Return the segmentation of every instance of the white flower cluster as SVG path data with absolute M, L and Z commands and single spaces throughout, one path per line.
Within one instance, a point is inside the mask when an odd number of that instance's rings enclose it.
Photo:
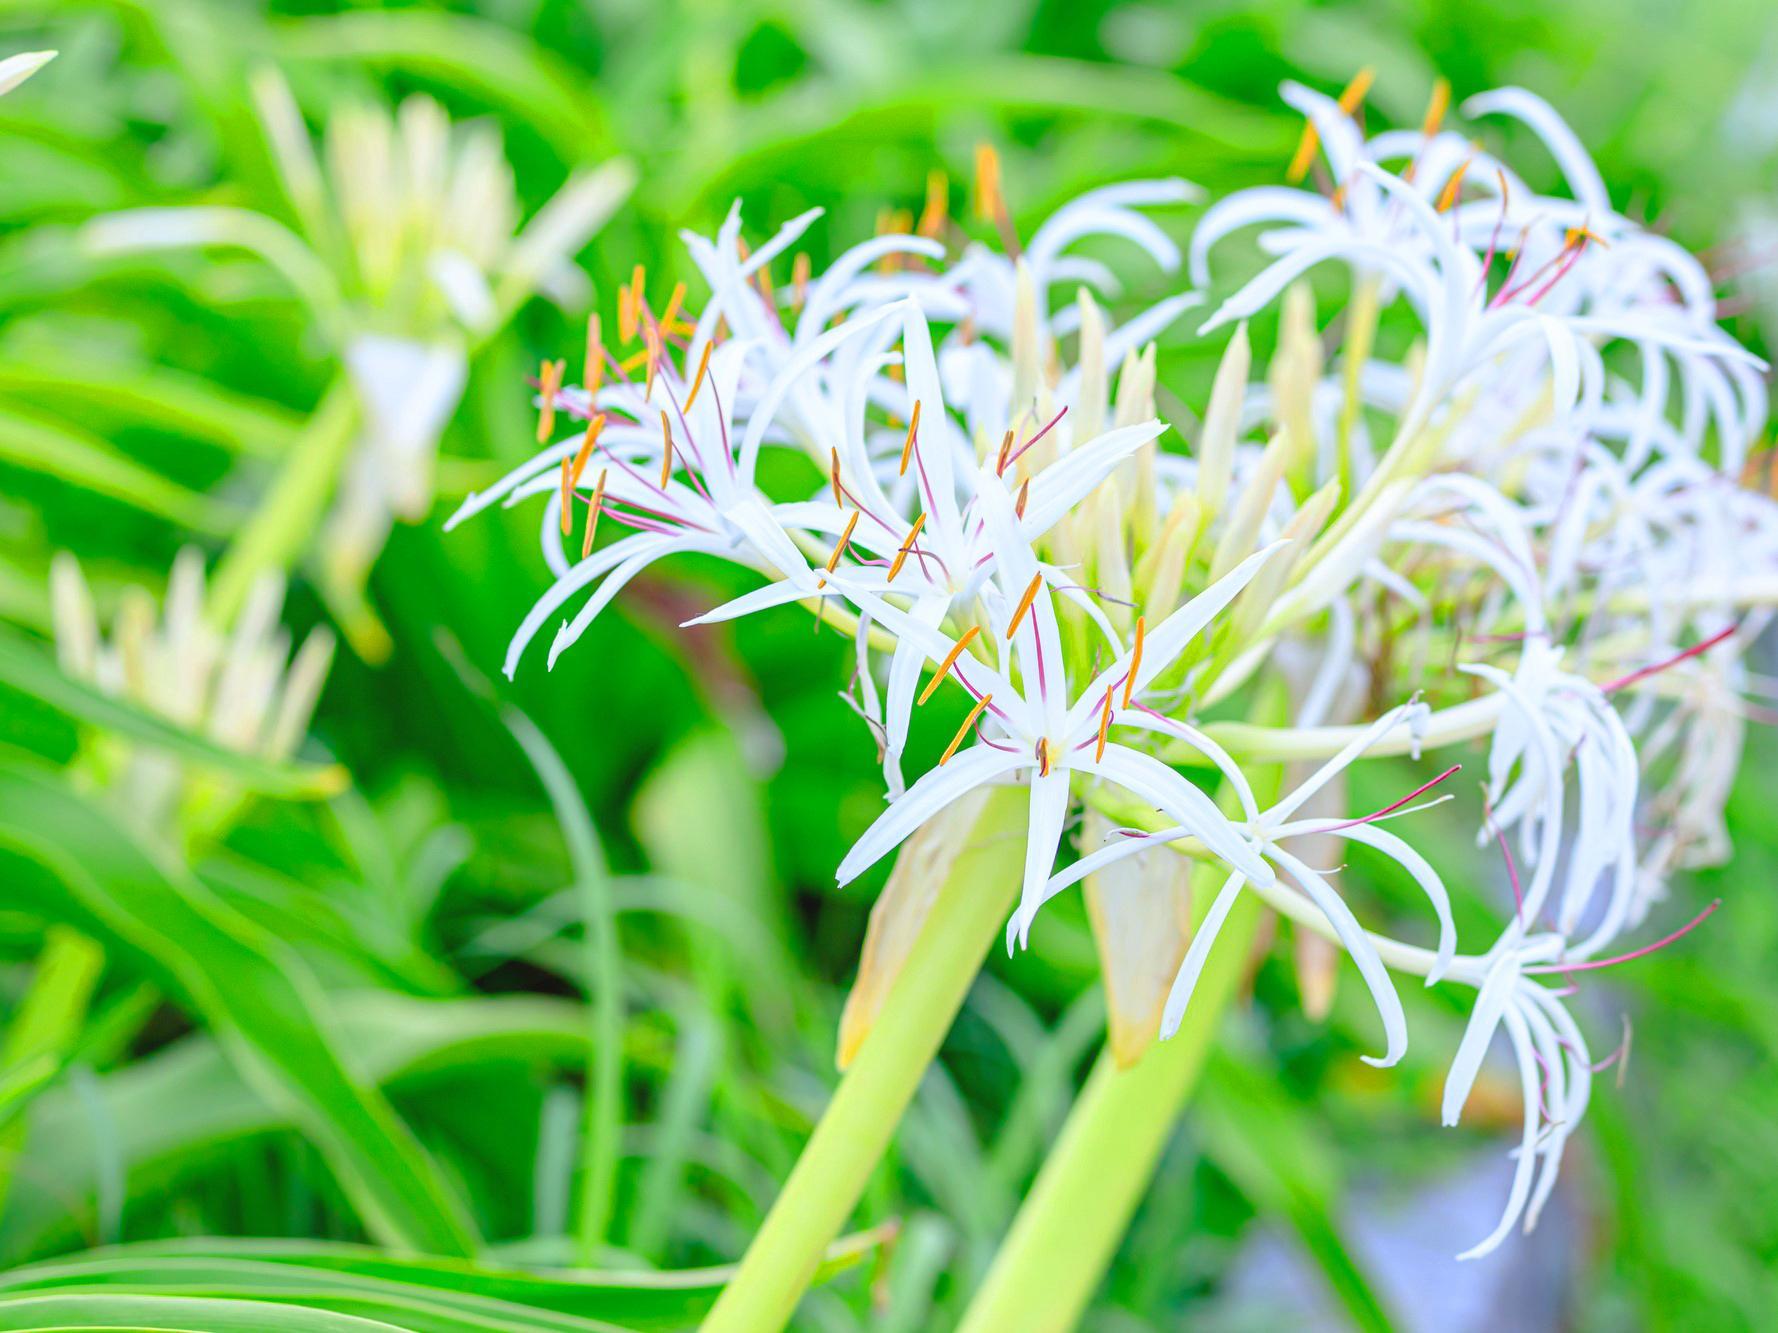
M 309 307 L 318 334 L 339 361 L 359 406 L 360 424 L 321 544 L 327 569 L 346 587 L 360 583 L 397 521 L 417 522 L 431 509 L 438 442 L 461 400 L 475 346 L 501 329 L 535 292 L 568 309 L 585 309 L 591 284 L 571 261 L 630 191 L 634 169 L 621 160 L 575 174 L 522 226 L 513 176 L 497 128 L 486 123 L 453 124 L 443 107 L 423 94 L 410 95 L 393 113 L 377 105 L 342 102 L 332 110 L 319 151 L 283 77 L 267 66 L 252 78 L 255 109 L 296 231 L 266 213 L 219 205 L 139 208 L 105 215 L 88 225 L 83 239 L 96 254 L 122 254 L 196 248 L 238 248 L 258 256 Z
M 1046 898 L 1131 856 L 1215 862 L 1226 882 L 1197 930 L 1157 942 L 1175 979 L 1159 1027 L 1175 1029 L 1220 926 L 1244 891 L 1349 952 L 1382 1018 L 1387 1066 L 1409 1041 L 1392 970 L 1475 988 L 1478 1000 L 1446 1085 L 1445 1121 L 1455 1123 L 1497 1030 L 1504 1030 L 1523 1078 L 1524 1136 L 1506 1212 L 1478 1256 L 1543 1207 L 1596 1068 L 1563 997 L 1660 898 L 1671 870 L 1723 857 L 1722 802 L 1738 761 L 1745 675 L 1739 659 L 1778 594 L 1778 505 L 1738 481 L 1764 420 L 1763 367 L 1716 327 L 1709 279 L 1686 251 L 1615 212 L 1593 163 L 1547 104 L 1515 88 L 1472 99 L 1465 115 L 1517 117 L 1540 136 L 1567 181 L 1566 196 L 1541 195 L 1445 122 L 1442 89 L 1419 130 L 1365 136 L 1355 115 L 1361 88 L 1336 101 L 1292 85 L 1283 93 L 1310 121 L 1294 176 L 1315 167 L 1315 185 L 1249 189 L 1208 207 L 1184 256 L 1144 209 L 1190 200 L 1183 182 L 1121 184 L 1077 199 L 1020 247 L 989 172 L 979 193 L 1003 244 L 944 245 L 959 230 L 931 205 L 915 234 L 880 235 L 780 287 L 769 276 L 816 215 L 804 215 L 749 253 L 736 209 L 714 238 L 685 237 L 711 297 L 694 319 L 679 289 L 657 315 L 637 275 L 621 295 L 617 350 L 592 333 L 582 385 L 564 386 L 561 362 L 541 373 L 544 451 L 453 516 L 542 496 L 543 553 L 557 578 L 514 635 L 506 672 L 552 622 L 551 665 L 631 578 L 665 555 L 703 551 L 757 569 L 768 581 L 702 620 L 799 602 L 856 636 L 855 704 L 879 739 L 890 803 L 838 867 L 847 883 L 975 787 L 1016 782 L 1030 795 L 1025 874 L 1007 943 L 1022 944 Z M 1459 953 L 1445 885 L 1424 857 L 1383 823 L 1410 812 L 1427 785 L 1381 812 L 1347 814 L 1344 773 L 1359 758 L 1486 741 L 1488 768 L 1479 839 L 1503 850 L 1515 897 L 1498 940 L 1483 953 Z M 1198 303 L 1231 233 L 1255 228 L 1265 263 L 1202 326 L 1236 325 L 1189 454 L 1162 450 L 1153 337 Z M 1347 841 L 1396 861 L 1432 904 L 1438 943 L 1426 950 L 1367 931 L 1319 861 Z M 1097 254 L 1127 242 L 1194 287 L 1112 328 L 1097 299 L 1118 294 Z M 942 687 L 958 692 L 968 716 L 937 763 L 907 782 L 909 715 Z M 774 497 L 757 482 L 765 449 L 811 461 L 807 491 Z M 1304 276 L 1334 264 L 1349 273 L 1339 318 L 1320 329 Z M 1282 300 L 1275 355 L 1256 380 L 1244 320 Z M 1096 845 L 1056 873 L 1071 810 L 1084 804 Z M 1293 788 L 1262 810 L 1254 765 L 1282 765 Z M 1285 686 L 1287 713 L 1236 719 L 1269 680 Z M 1220 774 L 1220 805 L 1187 774 Z M 626 534 L 596 545 L 601 516 Z

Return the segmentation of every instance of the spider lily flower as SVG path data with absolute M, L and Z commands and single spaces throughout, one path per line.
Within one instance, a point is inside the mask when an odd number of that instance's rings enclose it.
M 1256 879 L 1238 865 L 1230 873 L 1191 940 L 1167 999 L 1160 1034 L 1168 1037 L 1180 1026 L 1210 949 L 1239 896 L 1248 885 L 1298 893 L 1323 916 L 1355 963 L 1376 1005 L 1385 1029 L 1385 1056 L 1363 1058 L 1382 1068 L 1397 1063 L 1407 1049 L 1406 1019 L 1382 957 L 1340 895 L 1329 885 L 1327 873 L 1314 869 L 1282 844 L 1296 838 L 1333 838 L 1365 844 L 1399 863 L 1427 895 L 1440 927 L 1438 945 L 1425 980 L 1429 987 L 1444 977 L 1455 958 L 1456 941 L 1448 894 L 1436 872 L 1406 841 L 1376 823 L 1398 812 L 1395 808 L 1365 818 L 1297 817 L 1303 808 L 1386 733 L 1402 725 L 1412 731 L 1422 727 L 1429 711 L 1419 703 L 1395 708 L 1372 724 L 1274 806 L 1262 812 L 1256 808 L 1251 790 L 1231 772 L 1247 817 L 1238 827 L 1283 877 Z M 1179 823 L 1156 832 L 1120 831 L 1114 843 L 1089 853 L 1048 883 L 1044 899 L 1121 861 L 1194 836 L 1191 827 Z
M 1632 909 L 1635 880 L 1635 827 L 1639 771 L 1635 748 L 1621 719 L 1596 684 L 1562 669 L 1563 651 L 1554 645 L 1536 638 L 1526 642 L 1518 667 L 1511 674 L 1489 664 L 1467 664 L 1459 669 L 1493 683 L 1509 701 L 1490 744 L 1488 791 L 1491 817 L 1477 835 L 1483 845 L 1499 831 L 1517 829 L 1533 873 L 1514 914 L 1526 928 L 1542 918 L 1566 844 L 1565 883 L 1552 911 L 1555 929 L 1565 937 L 1577 931 L 1603 891 L 1603 908 L 1588 938 L 1565 955 L 1585 959 L 1619 932 Z M 1578 797 L 1572 833 L 1565 827 L 1567 770 L 1573 761 Z
M 980 621 L 979 597 L 998 572 L 1000 547 L 982 509 L 984 491 L 1004 498 L 1006 468 L 1023 477 L 1013 525 L 1026 548 L 1043 537 L 1136 451 L 1159 437 L 1165 426 L 1155 419 L 1101 433 L 1039 469 L 1021 468 L 1021 455 L 1039 441 L 1039 434 L 978 469 L 972 466 L 975 451 L 948 414 L 926 316 L 909 301 L 901 325 L 906 400 L 897 403 L 908 423 L 898 454 L 898 474 L 912 484 L 893 494 L 885 485 L 867 448 L 861 422 L 854 418 L 831 453 L 831 496 L 776 508 L 778 520 L 849 547 L 846 587 L 910 598 L 909 615 L 926 626 Z M 892 797 L 904 790 L 901 767 L 919 674 L 926 659 L 919 641 L 903 636 L 891 654 L 883 715 L 885 772 Z M 779 569 L 785 577 L 774 588 L 747 595 L 699 619 L 706 622 L 809 596 L 818 580 L 800 557 Z M 1092 598 L 1061 570 L 1043 564 L 1042 578 L 1097 621 L 1110 640 L 1116 635 Z M 874 617 L 866 605 L 861 608 L 861 635 Z M 903 511 L 916 502 L 919 511 L 910 521 Z
M 1654 422 L 1666 409 L 1673 362 L 1685 391 L 1684 437 L 1700 449 L 1707 424 L 1716 426 L 1725 458 L 1740 460 L 1764 413 L 1757 362 L 1710 325 L 1709 285 L 1689 255 L 1599 206 L 1604 187 L 1565 127 L 1552 145 L 1586 203 L 1537 197 L 1473 150 L 1452 151 L 1453 136 L 1394 132 L 1366 143 L 1346 109 L 1292 84 L 1285 97 L 1309 115 L 1327 152 L 1336 187 L 1332 199 L 1304 190 L 1269 188 L 1241 192 L 1210 210 L 1194 237 L 1190 263 L 1195 281 L 1208 281 L 1207 252 L 1219 239 L 1244 226 L 1271 224 L 1260 244 L 1276 258 L 1216 311 L 1205 330 L 1255 313 L 1309 267 L 1343 258 L 1388 301 L 1397 291 L 1413 305 L 1427 334 L 1426 364 L 1403 418 L 1402 435 L 1412 435 L 1454 388 L 1507 358 L 1513 369 L 1496 382 L 1521 388 L 1548 378 L 1558 416 L 1596 414 L 1608 389 L 1596 343 L 1620 339 L 1639 346 L 1644 368 L 1636 403 L 1640 419 Z M 1476 114 L 1507 110 L 1553 136 L 1554 112 L 1517 89 L 1469 102 Z M 1459 203 L 1462 184 L 1472 176 L 1485 183 L 1484 200 Z M 1402 175 L 1386 171 L 1382 161 L 1408 157 Z M 1492 279 L 1509 248 L 1515 255 L 1503 278 Z
M 754 483 L 761 448 L 775 418 L 803 375 L 841 345 L 902 311 L 899 301 L 824 332 L 779 369 L 744 422 L 733 416 L 743 370 L 757 344 L 742 340 L 691 343 L 686 358 L 699 364 L 690 384 L 663 355 L 647 384 L 637 386 L 612 359 L 619 380 L 594 399 L 601 411 L 569 402 L 570 413 L 591 417 L 585 432 L 548 448 L 487 491 L 469 496 L 447 522 L 447 530 L 498 501 L 510 505 L 540 494 L 547 496 L 543 517 L 544 549 L 557 580 L 524 617 L 509 647 L 503 669 L 511 679 L 526 646 L 552 615 L 596 581 L 600 585 L 556 634 L 547 657 L 550 668 L 632 578 L 662 557 L 685 551 L 719 555 L 765 572 L 793 571 L 788 594 L 777 584 L 730 605 L 734 614 L 809 596 L 837 596 L 840 587 L 822 588 L 785 530 L 784 507 L 770 502 Z M 603 514 L 634 533 L 595 551 L 592 536 Z M 579 525 L 584 533 L 579 560 L 571 562 L 562 537 Z M 572 510 L 583 502 L 587 509 L 582 523 Z
M 1021 901 L 1008 926 L 1008 949 L 1025 942 L 1052 870 L 1076 779 L 1100 779 L 1190 828 L 1211 850 L 1259 882 L 1271 882 L 1271 872 L 1208 797 L 1178 772 L 1141 750 L 1108 739 L 1113 725 L 1150 731 L 1184 726 L 1158 718 L 1136 700 L 1250 581 L 1274 551 L 1258 552 L 1142 637 L 1070 699 L 1054 606 L 1028 544 L 1018 534 L 1012 499 L 998 482 L 986 480 L 978 493 L 983 520 L 998 544 L 997 577 L 988 598 L 990 636 L 1012 644 L 1021 683 L 964 652 L 961 643 L 879 599 L 868 603 L 873 619 L 903 638 L 912 639 L 976 700 L 970 716 L 943 760 L 890 804 L 847 854 L 836 873 L 840 885 L 849 883 L 947 805 L 979 786 L 1026 776 L 1030 787 L 1030 818 Z M 958 752 L 957 746 L 979 721 L 980 742 Z
M 129 588 L 121 599 L 109 637 L 102 630 L 86 579 L 75 556 L 59 552 L 51 566 L 51 607 L 57 658 L 65 672 L 238 753 L 271 760 L 289 759 L 303 738 L 331 662 L 334 640 L 324 626 L 312 631 L 293 655 L 279 616 L 284 591 L 282 579 L 268 575 L 256 586 L 230 630 L 220 631 L 204 616 L 204 562 L 196 548 L 184 548 L 173 563 L 162 608 L 142 587 Z M 163 825 L 195 790 L 194 781 L 169 757 L 122 742 L 100 748 L 99 758 L 112 785 L 132 811 L 153 826 Z
M 1523 1125 L 1512 1180 L 1500 1220 L 1489 1235 L 1457 1256 L 1461 1261 L 1484 1257 L 1498 1248 L 1519 1224 L 1529 1233 L 1554 1189 L 1566 1143 L 1586 1112 L 1595 1067 L 1582 1032 L 1562 1003 L 1562 992 L 1543 984 L 1534 974 L 1548 961 L 1548 937 L 1514 938 L 1482 963 L 1479 978 L 1470 967 L 1458 978 L 1478 987 L 1477 1003 L 1444 1086 L 1444 1123 L 1456 1125 L 1495 1031 L 1505 1031 L 1518 1072 L 1523 1101 Z
M 538 291 L 569 310 L 586 304 L 591 289 L 572 258 L 627 196 L 634 170 L 621 161 L 575 175 L 522 227 L 512 177 L 496 130 L 489 126 L 454 127 L 441 106 L 421 94 L 408 97 L 393 116 L 381 108 L 348 104 L 330 114 L 320 156 L 285 82 L 270 68 L 254 77 L 254 99 L 296 230 L 266 213 L 225 206 L 149 208 L 110 214 L 89 225 L 84 239 L 99 254 L 205 247 L 240 247 L 260 257 L 304 302 L 362 405 L 362 425 L 322 540 L 327 566 L 346 587 L 361 581 L 396 519 L 416 522 L 430 508 L 438 440 L 460 402 L 472 348 L 499 331 L 525 301 Z

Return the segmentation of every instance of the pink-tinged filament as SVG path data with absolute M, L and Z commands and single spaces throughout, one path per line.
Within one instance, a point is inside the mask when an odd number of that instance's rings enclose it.
M 1635 950 L 1606 959 L 1527 966 L 1522 970 L 1528 974 L 1558 973 L 1563 974 L 1586 970 L 1595 970 L 1628 962 L 1648 955 L 1672 944 L 1693 930 L 1722 906 L 1721 898 L 1715 900 L 1690 921 L 1661 939 Z

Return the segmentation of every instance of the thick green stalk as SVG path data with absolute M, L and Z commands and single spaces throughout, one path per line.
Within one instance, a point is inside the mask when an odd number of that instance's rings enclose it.
M 1024 850 L 1025 790 L 1011 787 L 994 791 L 985 802 L 966 851 L 956 858 L 899 976 L 734 1277 L 703 1326 L 704 1333 L 767 1333 L 788 1323 L 827 1246 L 841 1230 L 877 1166 L 992 944 L 998 939 L 1018 889 Z
M 268 571 L 286 573 L 296 564 L 315 537 L 356 433 L 359 413 L 355 394 L 343 370 L 329 387 L 288 454 L 279 473 L 220 561 L 212 584 L 209 611 L 216 624 L 231 624 L 258 579 Z
M 960 1333 L 1039 1332 L 1074 1328 L 1099 1283 L 1147 1187 L 1178 1116 L 1199 1075 L 1224 1010 L 1237 991 L 1263 909 L 1257 898 L 1244 894 L 1225 921 L 1178 1032 L 1151 1048 L 1133 1068 L 1119 1070 L 1107 1048 L 1099 1059 L 960 1327 Z
M 1169 1137 L 1203 1067 L 1223 1013 L 1239 991 L 1264 909 L 1255 894 L 1242 894 L 1224 922 L 1194 990 L 1179 1030 L 1150 1048 L 1132 1068 L 1119 1069 L 1108 1048 L 1103 1051 L 960 1326 L 959 1333 L 1038 1333 L 1075 1327 L 1102 1278 L 1146 1190 Z M 1215 863 L 1198 864 L 1192 880 L 1194 920 L 1200 923 L 1227 870 Z M 1253 770 L 1249 777 L 1262 808 L 1276 799 L 1283 773 L 1278 765 Z M 1284 699 L 1273 681 L 1254 710 L 1259 720 L 1277 721 Z M 1225 787 L 1221 804 L 1231 806 L 1234 794 Z

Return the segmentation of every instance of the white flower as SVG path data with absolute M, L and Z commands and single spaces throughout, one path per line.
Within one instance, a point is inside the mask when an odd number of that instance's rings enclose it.
M 302 740 L 332 659 L 333 637 L 323 626 L 312 631 L 293 655 L 289 635 L 278 623 L 284 588 L 282 579 L 268 575 L 256 585 L 230 630 L 218 630 L 205 615 L 203 559 L 195 548 L 184 548 L 174 560 L 161 609 L 145 589 L 129 588 L 121 599 L 110 636 L 103 634 L 80 563 L 69 553 L 59 553 L 51 566 L 51 604 L 58 661 L 65 672 L 163 717 L 230 750 L 275 761 L 288 758 Z M 184 789 L 180 766 L 162 755 L 138 747 L 113 745 L 117 787 L 137 815 L 154 825 L 169 818 Z
M 1401 725 L 1413 731 L 1424 725 L 1427 709 L 1415 703 L 1394 709 L 1362 732 L 1283 799 L 1262 813 L 1257 808 L 1251 791 L 1235 770 L 1231 775 L 1247 815 L 1240 829 L 1254 840 L 1260 852 L 1319 911 L 1356 964 L 1378 1008 L 1387 1039 L 1384 1057 L 1363 1057 L 1370 1063 L 1385 1067 L 1399 1061 L 1407 1047 L 1406 1019 L 1382 958 L 1347 905 L 1328 881 L 1328 872 L 1311 867 L 1281 844 L 1298 837 L 1335 838 L 1362 843 L 1397 861 L 1426 893 L 1439 923 L 1439 943 L 1425 982 L 1430 986 L 1446 975 L 1455 955 L 1456 941 L 1448 894 L 1436 872 L 1406 841 L 1375 823 L 1396 809 L 1359 819 L 1321 817 L 1292 819 L 1300 809 L 1386 734 Z M 1179 1028 L 1210 950 L 1239 895 L 1250 882 L 1270 888 L 1272 876 L 1256 881 L 1237 864 L 1225 882 L 1193 936 L 1167 1001 L 1160 1032 L 1167 1037 Z M 1120 833 L 1117 841 L 1086 856 L 1050 881 L 1045 898 L 1118 861 L 1194 835 L 1192 828 L 1182 824 L 1149 833 Z
M 945 759 L 896 799 L 855 844 L 838 868 L 839 883 L 847 884 L 963 792 L 1028 773 L 1031 793 L 1026 863 L 1020 904 L 1008 926 L 1008 946 L 1026 939 L 1050 877 L 1077 775 L 1103 780 L 1166 814 L 1255 881 L 1270 882 L 1271 872 L 1208 797 L 1175 770 L 1144 752 L 1108 739 L 1111 726 L 1175 730 L 1136 700 L 1252 579 L 1276 548 L 1257 553 L 1175 612 L 1106 667 L 1070 700 L 1053 605 L 1028 545 L 1018 534 L 1012 499 L 987 468 L 977 494 L 983 521 L 997 542 L 996 585 L 990 598 L 989 635 L 1013 644 L 1022 684 L 964 652 L 960 643 L 883 602 L 871 605 L 873 618 L 905 639 L 913 639 L 977 701 L 957 741 L 979 720 L 981 742 Z
M 947 412 L 925 315 L 910 303 L 903 314 L 904 399 L 896 403 L 910 424 L 894 458 L 899 494 L 886 490 L 866 445 L 861 414 L 863 394 L 852 395 L 857 410 L 831 454 L 831 494 L 775 509 L 779 521 L 834 542 L 845 535 L 854 554 L 844 570 L 847 588 L 908 596 L 912 618 L 930 627 L 977 619 L 976 599 L 998 569 L 996 537 L 978 507 L 982 487 L 1004 496 L 1005 467 L 1019 465 L 1021 451 L 1010 451 L 977 472 L 973 448 Z M 1134 453 L 1164 432 L 1158 420 L 1097 434 L 1044 467 L 1026 472 L 1015 526 L 1026 544 L 1038 541 Z M 902 790 L 900 766 L 924 652 L 913 639 L 899 639 L 889 666 L 885 711 L 885 768 L 893 795 Z M 698 624 L 810 596 L 817 581 L 799 557 L 778 586 L 744 596 L 697 619 Z M 1109 639 L 1116 635 L 1094 601 L 1065 573 L 1046 564 L 1041 571 L 1046 582 L 1098 620 Z M 919 509 L 912 521 L 902 515 L 910 499 Z M 1021 446 L 1031 449 L 1041 432 Z
M 537 291 L 570 308 L 584 305 L 591 290 L 571 260 L 629 193 L 635 172 L 622 161 L 576 174 L 521 228 L 513 179 L 496 130 L 483 124 L 455 128 L 439 104 L 419 94 L 407 98 L 393 115 L 380 108 L 347 103 L 330 114 L 320 157 L 285 82 L 265 68 L 252 80 L 255 105 L 285 194 L 300 227 L 294 232 L 263 212 L 220 206 L 135 209 L 107 215 L 87 225 L 83 240 L 99 254 L 213 246 L 243 248 L 265 261 L 307 305 L 363 407 L 363 425 L 322 538 L 328 572 L 349 584 L 361 580 L 396 518 L 413 522 L 430 508 L 438 441 L 460 401 L 472 348 L 501 327 Z
M 588 431 L 546 449 L 485 492 L 469 496 L 447 522 L 447 530 L 497 501 L 513 504 L 540 493 L 548 497 L 543 518 L 545 554 L 558 579 L 524 618 L 509 647 L 504 669 L 510 679 L 526 646 L 552 614 L 597 580 L 601 585 L 554 637 L 548 660 L 551 667 L 623 587 L 652 562 L 677 552 L 719 554 L 764 571 L 800 570 L 795 596 L 837 596 L 818 588 L 771 502 L 758 490 L 754 480 L 762 445 L 775 416 L 802 377 L 834 349 L 898 312 L 899 304 L 880 308 L 816 337 L 782 367 L 743 421 L 733 416 L 743 370 L 758 344 L 734 338 L 719 346 L 694 339 L 686 357 L 705 368 L 689 385 L 664 357 L 642 386 L 625 377 L 601 391 Z M 561 539 L 578 524 L 564 506 L 582 499 L 582 491 L 590 492 L 580 559 L 571 563 Z M 603 513 L 636 532 L 595 552 L 590 529 Z M 758 607 L 789 599 L 774 585 L 755 598 Z M 594 409 L 567 401 L 576 414 L 589 415 Z M 674 440 L 670 456 L 662 438 Z

